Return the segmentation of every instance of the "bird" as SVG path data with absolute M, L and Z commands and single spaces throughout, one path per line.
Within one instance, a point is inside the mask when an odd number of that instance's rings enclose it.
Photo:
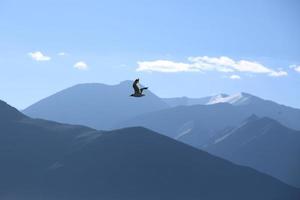
M 140 88 L 138 85 L 139 83 L 139 78 L 134 81 L 132 87 L 133 85 L 134 93 L 129 96 L 136 97 L 141 97 L 146 95 L 142 93 L 144 92 L 143 91 L 149 88 L 147 87 Z

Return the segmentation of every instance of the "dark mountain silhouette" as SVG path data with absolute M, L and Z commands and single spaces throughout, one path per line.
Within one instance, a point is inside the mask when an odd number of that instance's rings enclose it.
M 124 81 L 117 85 L 93 84 L 80 84 L 64 90 L 42 100 L 25 109 L 23 112 L 31 117 L 40 118 L 66 123 L 76 124 L 80 124 L 99 129 L 111 129 L 115 123 L 135 116 L 143 113 L 155 111 L 166 108 L 168 108 L 168 105 L 155 95 L 149 91 L 145 91 L 146 95 L 144 98 L 134 98 L 130 97 L 132 90 L 132 81 Z
M 287 185 L 269 176 L 246 167 L 239 166 L 149 130 L 142 128 L 132 128 L 110 131 L 96 131 L 87 127 L 62 124 L 43 120 L 34 120 L 19 113 L 13 108 L 0 101 L 0 110 L 1 116 L 15 116 L 0 124 L 0 158 L 1 162 L 0 169 L 0 199 L 11 200 L 36 200 L 40 199 L 51 200 L 63 200 L 100 199 L 113 200 L 117 199 L 130 200 L 145 200 L 166 199 L 179 200 L 184 199 L 189 200 L 204 199 L 208 200 L 227 199 L 261 200 L 286 199 L 295 200 L 299 199 L 300 190 Z
M 285 127 L 276 121 L 269 118 L 259 118 L 255 116 L 252 116 L 240 126 L 220 132 L 210 141 L 205 149 L 206 150 L 211 153 L 227 159 L 239 164 L 249 166 L 271 175 L 284 181 L 287 183 L 300 187 L 300 131 L 296 131 Z

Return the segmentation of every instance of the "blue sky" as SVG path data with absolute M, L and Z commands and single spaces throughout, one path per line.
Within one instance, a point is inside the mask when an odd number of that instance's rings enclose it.
M 300 108 L 300 0 L 257 0 L 241 1 L 187 0 L 183 1 L 153 0 L 104 1 L 88 0 L 83 1 L 69 0 L 20 1 L 12 0 L 0 0 L 0 98 L 17 108 L 22 109 L 42 98 L 60 90 L 78 83 L 95 82 L 115 84 L 121 81 L 138 77 L 156 94 L 163 97 L 185 96 L 200 97 L 218 93 L 234 93 L 243 91 L 284 104 Z

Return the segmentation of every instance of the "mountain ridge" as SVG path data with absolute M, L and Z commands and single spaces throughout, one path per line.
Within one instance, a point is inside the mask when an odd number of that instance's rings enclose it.
M 142 98 L 137 99 L 129 96 L 132 92 L 132 83 L 128 81 L 124 81 L 116 85 L 110 85 L 94 83 L 80 84 L 71 87 L 63 90 L 43 99 L 23 110 L 23 113 L 35 118 L 41 118 L 66 123 L 86 125 L 98 129 L 112 129 L 115 123 L 145 112 L 149 112 L 158 110 L 168 108 L 167 104 L 161 100 L 154 94 L 150 91 L 146 91 L 146 96 Z
M 273 119 L 266 117 L 258 118 L 253 116 L 251 120 L 247 120 L 247 122 L 236 128 L 227 130 L 218 134 L 213 138 L 204 149 L 213 154 L 229 160 L 235 163 L 252 167 L 260 171 L 281 179 L 285 182 L 300 188 L 300 178 L 298 170 L 300 167 L 300 161 L 299 157 L 300 153 L 300 131 L 290 129 Z
M 65 200 L 72 199 L 77 200 L 88 199 L 95 200 L 101 198 L 109 200 L 121 199 L 128 200 L 137 200 L 170 199 L 179 200 L 183 199 L 194 200 L 201 198 L 208 200 L 216 200 L 222 198 L 253 200 L 252 199 L 264 200 L 283 199 L 297 200 L 300 193 L 299 189 L 286 185 L 278 180 L 247 167 L 242 167 L 194 148 L 142 127 L 138 127 L 108 131 L 96 131 L 87 127 L 69 125 L 43 120 L 37 120 L 28 117 L 18 120 L 11 119 L 8 123 L 0 123 L 0 157 L 1 161 L 0 172 L 1 199 L 28 200 L 37 200 L 41 198 L 48 200 Z M 0 109 L 0 113 L 8 114 L 6 110 Z

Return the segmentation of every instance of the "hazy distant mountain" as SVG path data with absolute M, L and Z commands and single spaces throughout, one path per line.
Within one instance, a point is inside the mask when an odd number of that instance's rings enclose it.
M 15 109 L 0 101 L 0 116 L 12 116 L 4 122 L 2 117 L 0 123 L 0 158 L 1 162 L 0 169 L 0 199 L 11 200 L 67 200 L 71 199 L 78 200 L 88 199 L 93 200 L 100 199 L 113 200 L 117 199 L 128 200 L 154 200 L 158 199 L 175 200 L 192 200 L 201 199 L 212 200 L 227 199 L 238 200 L 242 199 L 247 200 L 255 199 L 260 200 L 286 199 L 297 200 L 300 195 L 300 190 L 289 186 L 269 176 L 249 168 L 236 165 L 146 129 L 142 128 L 131 128 L 106 132 L 98 132 L 86 127 L 61 124 L 42 120 L 33 120 L 19 113 Z
M 212 153 L 216 153 L 212 150 L 214 145 L 207 149 L 207 145 L 212 141 L 217 141 L 225 137 L 242 124 L 245 124 L 244 120 L 253 114 L 253 112 L 262 112 L 268 110 L 267 105 L 259 111 L 255 106 L 252 110 L 249 103 L 250 107 L 244 106 L 236 106 L 226 103 L 217 103 L 219 104 L 186 106 L 180 106 L 167 109 L 142 115 L 127 121 L 120 125 L 121 127 L 128 126 L 143 126 L 166 135 L 172 138 L 193 146 L 197 148 L 206 150 Z M 229 144 L 220 149 L 216 155 L 229 159 L 227 155 L 231 148 L 242 145 L 257 134 L 262 134 L 266 151 L 256 151 L 255 145 L 249 151 L 254 158 L 250 157 L 248 161 L 247 154 L 243 154 L 243 151 L 236 150 L 237 155 L 241 157 L 241 161 L 237 159 L 230 159 L 240 164 L 244 164 L 269 173 L 291 184 L 300 186 L 299 182 L 300 176 L 299 172 L 300 152 L 300 143 L 299 139 L 300 133 L 284 127 L 278 123 L 269 119 L 275 123 L 271 124 L 264 120 L 265 124 L 257 124 L 257 129 L 238 129 L 237 137 L 245 135 L 244 140 L 236 140 L 234 145 Z M 286 158 L 286 162 L 282 162 L 281 156 Z M 261 159 L 261 163 L 254 159 Z M 270 125 L 270 129 L 264 129 Z M 259 152 L 260 156 L 255 156 Z M 290 139 L 294 141 L 289 143 Z M 280 137 L 276 138 L 279 133 Z M 220 152 L 224 152 L 225 156 Z M 265 159 L 261 158 L 265 155 Z M 269 160 L 271 162 L 263 162 Z M 276 128 L 278 129 L 275 133 Z M 295 134 L 290 134 L 292 132 Z
M 217 98 L 226 97 L 230 95 L 224 94 L 217 94 L 219 95 L 210 96 L 199 98 L 182 97 L 166 98 L 162 98 L 162 100 L 166 102 L 169 106 L 173 107 L 180 106 L 198 105 L 204 105 L 209 104 L 210 101 L 212 101 Z
M 260 118 L 253 116 L 241 125 L 235 128 L 224 130 L 212 138 L 205 149 L 209 152 L 232 161 L 236 163 L 252 167 L 261 171 L 267 173 L 288 183 L 296 186 L 300 188 L 300 131 L 297 131 L 286 128 L 276 121 L 269 118 Z
M 185 97 L 179 98 L 171 98 L 163 99 L 169 106 L 173 107 L 177 106 L 202 105 L 208 105 L 220 103 L 227 103 L 231 104 L 235 106 L 239 106 L 246 112 L 251 114 L 255 114 L 260 117 L 267 117 L 272 118 L 278 121 L 288 127 L 295 129 L 300 130 L 300 109 L 293 108 L 276 103 L 272 101 L 266 100 L 247 93 L 238 93 L 233 95 L 221 94 L 197 99 L 193 99 Z
M 251 111 L 251 114 L 254 114 L 260 117 L 268 117 L 274 119 L 279 122 L 288 127 L 293 129 L 300 130 L 300 109 L 298 109 L 278 104 L 272 101 L 262 99 L 252 95 L 244 93 L 241 93 L 241 95 L 240 100 L 236 101 L 237 105 L 242 109 L 247 112 Z
M 289 128 L 300 130 L 300 109 L 293 108 L 275 103 L 271 101 L 262 99 L 253 95 L 245 93 L 240 93 L 232 95 L 222 94 L 196 99 L 184 97 L 180 98 L 160 98 L 149 91 L 146 91 L 146 96 L 142 98 L 134 98 L 129 96 L 132 92 L 132 81 L 124 81 L 117 85 L 93 84 L 80 84 L 64 90 L 46 98 L 26 108 L 23 112 L 28 115 L 35 118 L 41 118 L 66 123 L 86 125 L 98 129 L 112 129 L 122 122 L 140 115 L 178 106 L 203 105 L 210 105 L 220 103 L 228 103 L 238 107 L 250 116 L 251 114 L 255 114 L 260 117 L 269 117 L 278 121 Z
M 155 111 L 166 108 L 168 108 L 168 105 L 154 94 L 147 90 L 146 95 L 142 98 L 134 98 L 129 95 L 133 93 L 132 82 L 130 81 L 124 81 L 117 85 L 93 84 L 81 84 L 68 88 L 46 98 L 26 108 L 23 112 L 28 115 L 35 118 L 41 118 L 66 123 L 87 125 L 88 126 L 99 129 L 111 129 L 115 123 L 116 123 L 143 113 Z
M 229 103 L 233 105 L 246 105 L 250 103 L 252 103 L 252 101 L 262 100 L 264 99 L 259 98 L 247 93 L 241 92 L 242 93 L 237 93 L 232 95 L 224 94 L 220 94 L 199 98 L 180 97 L 170 98 L 163 98 L 164 101 L 168 104 L 173 107 L 182 105 L 186 106 L 191 105 L 207 105 L 219 103 Z
M 250 115 L 251 111 L 247 112 L 240 108 L 226 103 L 218 103 L 220 104 L 204 105 L 180 106 L 145 114 L 139 116 L 122 123 L 119 125 L 120 127 L 141 126 L 145 127 L 164 134 L 170 137 L 184 142 L 198 148 L 206 144 L 209 139 L 221 130 L 228 127 L 234 127 L 241 123 L 246 118 Z

